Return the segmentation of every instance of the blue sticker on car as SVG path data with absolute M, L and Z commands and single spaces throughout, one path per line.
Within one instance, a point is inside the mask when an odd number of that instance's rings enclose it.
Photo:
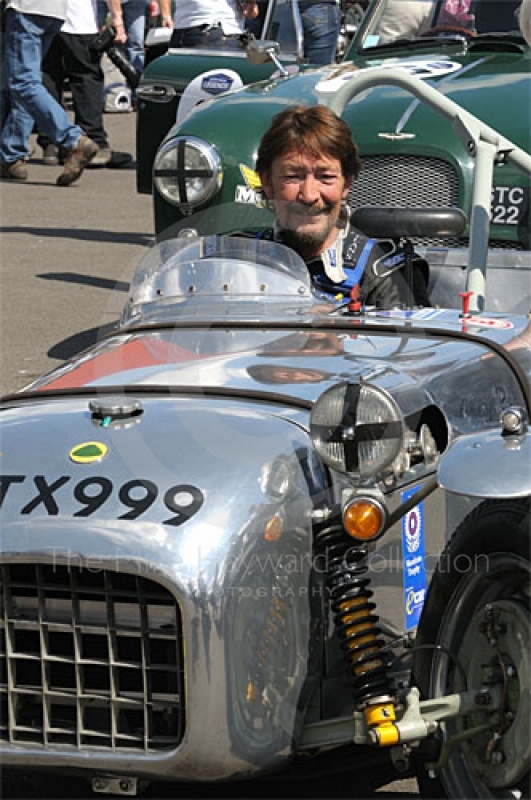
M 405 630 L 408 631 L 417 626 L 419 621 L 426 594 L 427 587 L 425 561 L 424 538 L 424 506 L 422 501 L 412 509 L 402 519 L 403 582 L 405 621 Z M 402 494 L 402 503 L 413 495 L 418 489 L 411 489 Z
M 206 92 L 213 95 L 217 95 L 229 91 L 233 83 L 233 79 L 223 73 L 212 75 L 210 75 L 204 78 L 201 84 L 201 88 Z

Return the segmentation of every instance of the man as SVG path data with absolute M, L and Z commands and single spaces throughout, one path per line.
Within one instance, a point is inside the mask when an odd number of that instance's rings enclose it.
M 40 131 L 47 135 L 54 144 L 65 152 L 64 169 L 57 179 L 57 185 L 68 186 L 79 179 L 85 167 L 98 152 L 98 146 L 85 134 L 80 126 L 73 124 L 62 106 L 53 99 L 43 85 L 41 71 L 42 60 L 56 34 L 60 30 L 67 13 L 67 0 L 49 0 L 45 3 L 40 0 L 8 0 L 5 13 L 4 54 L 4 79 L 9 98 L 10 107 L 0 135 L 0 178 L 11 180 L 26 180 L 28 175 L 26 161 L 29 155 L 29 138 L 35 122 Z
M 293 248 L 305 261 L 315 284 L 329 294 L 350 294 L 353 287 L 358 287 L 362 303 L 379 307 L 429 305 L 426 290 L 425 263 L 416 258 L 408 268 L 409 281 L 405 277 L 406 258 L 388 242 L 379 245 L 351 228 L 346 202 L 351 183 L 359 174 L 361 167 L 356 145 L 347 124 L 326 107 L 318 105 L 310 107 L 298 106 L 289 107 L 275 116 L 258 149 L 256 170 L 260 177 L 264 194 L 276 217 L 274 228 L 258 235 L 262 238 L 273 239 Z

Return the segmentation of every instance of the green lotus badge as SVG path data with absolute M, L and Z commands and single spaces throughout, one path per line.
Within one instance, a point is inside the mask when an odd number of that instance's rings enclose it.
M 76 463 L 85 464 L 97 462 L 101 461 L 104 458 L 108 451 L 107 446 L 100 442 L 89 441 L 79 444 L 72 448 L 69 454 L 71 460 Z

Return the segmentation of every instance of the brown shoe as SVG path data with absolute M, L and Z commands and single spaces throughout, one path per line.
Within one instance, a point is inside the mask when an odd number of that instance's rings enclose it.
M 27 180 L 28 176 L 28 172 L 24 160 L 21 159 L 12 163 L 2 163 L 0 169 L 0 178 L 10 180 L 19 180 L 17 181 Z
M 98 152 L 98 145 L 83 133 L 73 148 L 66 151 L 64 162 L 64 169 L 55 182 L 59 186 L 68 186 L 78 180 L 87 164 L 91 161 Z

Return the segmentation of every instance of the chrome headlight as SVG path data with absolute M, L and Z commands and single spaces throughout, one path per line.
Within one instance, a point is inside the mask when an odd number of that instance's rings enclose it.
M 167 202 L 180 207 L 184 213 L 205 204 L 220 189 L 222 181 L 222 166 L 220 157 L 210 143 L 197 138 L 184 136 L 169 140 L 158 152 L 155 158 L 153 170 L 153 178 L 156 189 Z
M 323 461 L 335 470 L 363 479 L 380 474 L 391 465 L 398 455 L 403 442 L 404 426 L 402 415 L 395 401 L 387 392 L 371 384 L 342 382 L 325 391 L 314 404 L 310 417 L 310 433 L 314 447 Z

